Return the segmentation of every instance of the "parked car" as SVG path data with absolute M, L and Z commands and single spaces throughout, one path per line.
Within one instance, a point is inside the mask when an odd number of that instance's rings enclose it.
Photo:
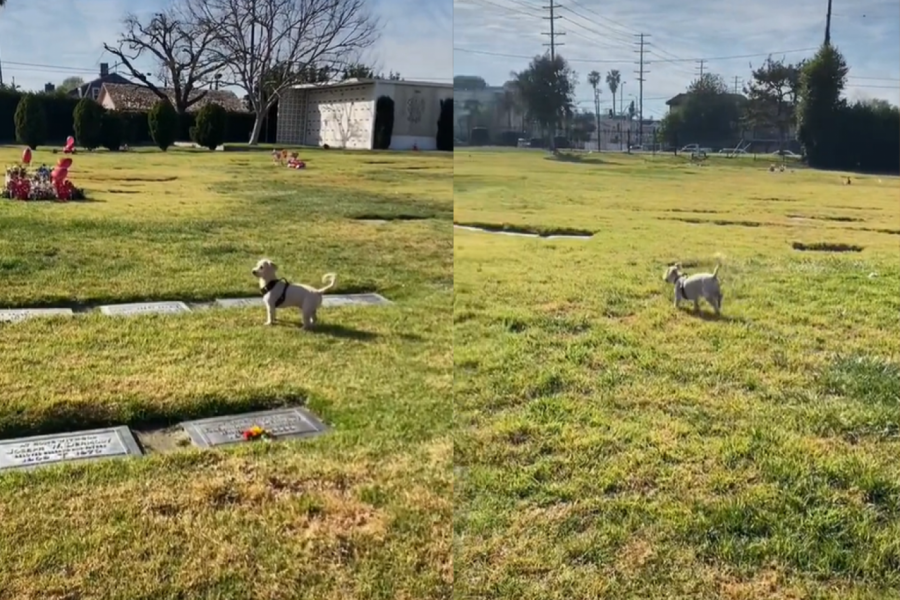
M 707 147 L 701 147 L 697 144 L 688 144 L 679 150 L 679 152 L 686 153 L 704 153 L 708 154 L 712 152 L 712 149 Z
M 801 158 L 801 156 L 789 150 L 777 150 L 773 152 L 772 151 L 772 155 L 777 156 L 784 156 L 790 158 Z

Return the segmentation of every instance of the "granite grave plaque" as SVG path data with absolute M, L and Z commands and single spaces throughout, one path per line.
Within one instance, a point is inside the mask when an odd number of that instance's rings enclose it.
M 0 310 L 0 322 L 19 322 L 34 317 L 56 316 L 61 315 L 70 316 L 74 315 L 72 309 L 66 308 L 53 308 L 39 309 L 8 309 Z
M 323 296 L 323 306 L 328 307 L 333 307 L 355 305 L 382 305 L 391 304 L 391 302 L 377 293 L 365 293 L 363 294 L 327 294 Z M 224 299 L 217 299 L 216 302 L 220 307 L 227 308 L 260 307 L 264 306 L 263 297 L 257 297 Z
M 255 306 L 260 307 L 264 306 L 264 302 L 262 296 L 257 297 L 240 298 L 222 299 L 217 299 L 216 304 L 223 308 L 241 308 Z
M 259 426 L 277 439 L 282 438 L 308 437 L 320 434 L 327 430 L 327 426 L 311 413 L 303 408 L 289 408 L 255 412 L 183 422 L 182 427 L 188 434 L 195 445 L 204 448 L 237 443 L 244 441 L 243 433 L 252 427 Z
M 91 430 L 87 431 L 4 440 L 0 440 L 0 470 L 33 467 L 61 462 L 129 456 L 139 456 L 143 454 L 128 426 L 120 426 L 111 428 Z
M 190 312 L 190 308 L 183 302 L 177 301 L 172 301 L 168 302 L 155 302 L 100 306 L 100 310 L 103 314 L 111 316 L 131 316 L 145 314 L 174 314 L 186 312 Z

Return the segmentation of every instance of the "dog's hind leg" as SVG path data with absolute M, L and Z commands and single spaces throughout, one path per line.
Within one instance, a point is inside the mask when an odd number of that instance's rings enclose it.
M 301 315 L 304 329 L 310 329 L 314 326 L 315 320 L 315 311 L 310 311 L 301 309 Z

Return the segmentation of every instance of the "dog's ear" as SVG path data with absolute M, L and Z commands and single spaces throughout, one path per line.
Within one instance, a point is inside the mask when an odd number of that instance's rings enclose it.
M 269 262 L 270 267 L 274 270 L 277 270 L 277 266 L 274 262 L 270 261 Z
M 679 263 L 675 263 L 674 267 L 679 270 L 681 270 L 681 264 Z

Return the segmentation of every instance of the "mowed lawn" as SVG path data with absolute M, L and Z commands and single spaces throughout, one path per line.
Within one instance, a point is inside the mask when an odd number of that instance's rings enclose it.
M 0 599 L 169 598 L 448 598 L 451 592 L 452 448 L 452 157 L 439 155 L 300 150 L 306 171 L 275 167 L 268 152 L 215 153 L 175 150 L 76 154 L 70 176 L 92 199 L 84 203 L 0 202 L 0 308 L 69 306 L 81 311 L 101 304 L 165 300 L 197 302 L 259 294 L 251 269 L 261 256 L 274 260 L 287 280 L 318 285 L 325 271 L 337 272 L 336 293 L 377 292 L 394 302 L 393 306 L 321 308 L 317 332 L 302 331 L 297 310 L 280 310 L 277 327 L 264 327 L 264 308 L 199 310 L 185 315 L 110 318 L 96 312 L 0 325 L 0 439 L 123 424 L 148 433 L 186 419 L 304 403 L 334 429 L 314 440 L 251 444 L 211 451 L 162 444 L 145 458 L 74 464 L 0 474 Z M 22 149 L 2 148 L 0 164 L 14 163 Z M 58 157 L 41 148 L 34 161 L 54 163 Z M 387 218 L 388 223 L 365 222 L 357 217 Z
M 455 597 L 462 599 L 687 598 L 894 598 L 900 585 L 900 183 L 897 178 L 853 175 L 849 186 L 840 174 L 798 169 L 769 173 L 770 159 L 717 159 L 700 168 L 669 156 L 582 155 L 580 162 L 560 162 L 539 151 L 457 151 L 454 164 L 455 222 L 546 231 L 575 228 L 595 232 L 590 241 L 531 239 L 456 230 L 455 235 L 455 517 Z M 673 287 L 661 281 L 665 267 L 678 260 L 689 274 L 710 270 L 720 261 L 725 314 L 716 320 L 707 304 L 696 317 L 689 306 L 673 309 Z M 793 244 L 859 245 L 860 252 L 800 251 Z

